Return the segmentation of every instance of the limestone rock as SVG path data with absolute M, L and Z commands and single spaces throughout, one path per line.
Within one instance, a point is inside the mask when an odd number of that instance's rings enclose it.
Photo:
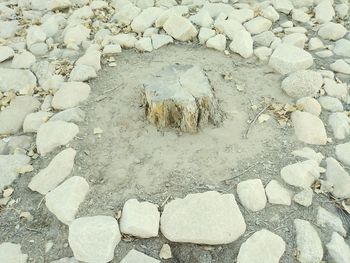
M 14 55 L 11 66 L 12 68 L 21 69 L 27 69 L 29 68 L 35 63 L 36 59 L 34 55 L 30 52 L 26 51 L 22 51 L 21 53 L 18 53 Z
M 340 100 L 336 98 L 328 96 L 320 96 L 318 100 L 322 107 L 323 108 L 328 111 L 335 112 L 342 112 L 344 109 L 342 104 Z
M 159 253 L 159 257 L 162 259 L 168 259 L 172 258 L 172 255 L 171 248 L 168 244 L 164 244 L 161 249 Z
M 215 98 L 207 78 L 201 70 L 197 67 L 186 65 L 176 65 L 165 68 L 157 74 L 157 77 L 150 77 L 143 83 L 146 102 L 146 114 L 149 121 L 160 128 L 179 128 L 183 131 L 192 133 L 197 132 L 199 126 L 206 125 L 208 122 L 216 124 L 220 121 L 220 115 Z
M 63 182 L 65 178 L 69 176 L 73 168 L 76 152 L 73 148 L 69 148 L 62 151 L 54 157 L 48 166 L 40 171 L 39 173 L 34 176 L 28 186 L 31 190 L 36 191 L 44 195 L 58 186 L 62 182 Z
M 333 50 L 335 54 L 339 56 L 350 57 L 350 40 L 342 39 L 341 39 L 337 41 Z
M 314 181 L 320 177 L 320 172 L 324 170 L 318 165 L 318 163 L 314 160 L 307 160 L 305 161 L 296 163 L 289 165 L 286 166 L 281 169 L 281 176 L 284 181 L 290 185 L 306 189 L 310 187 L 314 182 Z
M 248 180 L 241 182 L 237 185 L 237 193 L 239 197 L 240 201 L 245 208 L 250 210 L 254 212 L 257 211 L 264 209 L 266 205 L 267 200 L 266 197 L 264 187 L 260 179 L 251 179 L 253 180 Z
M 337 112 L 336 113 L 332 113 L 329 117 L 328 122 L 333 132 L 335 138 L 338 139 L 345 139 L 349 134 L 350 136 L 350 119 L 345 112 Z
M 120 222 L 120 230 L 122 233 L 138 237 L 145 238 L 155 237 L 158 236 L 160 215 L 159 211 L 157 206 L 151 203 L 147 202 L 139 202 L 135 199 L 129 199 L 124 205 Z
M 169 43 L 173 43 L 173 38 L 171 36 L 160 34 L 156 34 L 151 36 L 152 44 L 154 49 L 159 49 L 159 48 L 169 44 Z
M 84 217 L 76 219 L 69 225 L 69 232 L 68 241 L 74 255 L 77 260 L 89 263 L 95 263 L 97 262 L 106 263 L 110 261 L 114 258 L 114 251 L 116 246 L 121 240 L 118 223 L 113 217 L 107 216 L 95 216 L 91 217 Z
M 261 16 L 262 16 L 272 21 L 272 22 L 276 22 L 280 18 L 279 14 L 273 6 L 269 6 L 265 7 L 265 8 L 261 10 Z
M 49 263 L 79 263 L 77 260 L 72 257 L 69 258 L 67 257 L 63 258 L 62 258 L 58 260 L 52 261 Z
M 244 26 L 247 30 L 249 32 L 254 35 L 254 34 L 258 34 L 268 30 L 271 28 L 272 24 L 272 23 L 270 20 L 260 16 L 259 16 L 245 23 Z
M 322 24 L 323 23 L 325 23 L 330 22 L 333 18 L 335 14 L 335 12 L 332 5 L 332 1 L 330 0 L 323 0 L 319 2 L 319 3 L 314 9 L 316 21 Z
M 68 8 L 72 5 L 70 1 L 71 0 L 50 0 L 47 5 L 48 10 L 54 11 L 59 10 L 63 10 Z
M 312 204 L 313 194 L 313 193 L 312 189 L 308 188 L 307 188 L 294 195 L 293 200 L 295 202 L 303 206 L 308 207 Z
M 347 84 L 345 83 L 339 83 L 333 80 L 334 79 L 325 78 L 324 81 L 324 89 L 329 96 L 335 97 L 341 100 L 346 101 L 348 97 L 348 91 Z
M 14 69 L 4 68 L 0 68 L 0 91 L 4 92 L 12 90 L 13 90 L 17 92 L 25 91 L 23 92 L 33 91 L 36 86 L 37 79 L 36 78 L 32 72 L 28 70 Z
M 240 237 L 246 231 L 246 224 L 233 195 L 227 194 L 222 195 L 217 192 L 212 191 L 198 194 L 190 194 L 183 199 L 176 199 L 165 205 L 161 218 L 161 230 L 164 236 L 171 241 L 176 242 L 183 242 L 214 245 L 231 243 Z
M 245 30 L 241 30 L 232 36 L 232 41 L 230 45 L 230 49 L 234 52 L 239 54 L 240 55 L 245 58 L 247 58 L 253 55 L 253 40 L 250 34 L 250 33 Z
M 127 25 L 129 25 L 133 20 L 141 11 L 141 9 L 132 3 L 128 1 L 126 1 L 126 2 L 118 6 L 118 8 L 116 8 L 114 18 L 115 16 L 116 20 L 122 24 Z
M 308 49 L 311 51 L 316 50 L 323 48 L 324 48 L 324 45 L 322 41 L 318 38 L 317 38 L 313 37 L 315 38 L 310 38 L 308 45 Z
M 153 49 L 152 42 L 150 37 L 144 37 L 135 42 L 135 48 L 140 51 L 143 52 L 151 52 Z
M 103 50 L 102 53 L 106 55 L 110 55 L 120 53 L 122 52 L 121 46 L 118 44 L 109 44 L 111 45 L 106 45 Z
M 153 258 L 149 256 L 134 249 L 128 252 L 128 254 L 119 262 L 122 263 L 160 263 L 160 261 Z
M 203 10 L 205 11 L 200 11 L 196 14 L 189 17 L 190 21 L 197 25 L 201 27 L 205 27 L 210 28 L 214 21 L 207 11 Z
M 338 234 L 339 233 L 334 232 L 332 235 L 332 238 L 330 242 L 326 245 L 328 252 L 335 263 L 341 263 L 350 262 L 350 248 L 346 243 L 343 237 Z
M 310 222 L 304 220 L 298 219 L 294 219 L 294 223 L 296 230 L 296 239 L 298 254 L 298 261 L 302 263 L 318 263 L 322 261 L 323 255 L 323 249 L 321 241 L 317 232 Z
M 88 50 L 85 54 L 76 61 L 75 65 L 83 65 L 90 66 L 94 68 L 96 72 L 100 70 L 101 68 L 100 58 L 101 56 L 101 52 L 97 50 Z
M 14 52 L 12 48 L 7 46 L 0 46 L 0 63 L 13 57 L 14 56 Z
M 16 20 L 12 20 L 10 21 L 0 21 L 0 38 L 2 38 L 6 39 L 14 37 L 18 29 L 18 21 Z
M 42 124 L 48 121 L 48 120 L 52 115 L 52 113 L 43 111 L 38 111 L 40 112 L 31 113 L 26 116 L 23 123 L 23 131 L 26 132 L 37 132 L 37 131 Z
M 73 176 L 51 191 L 46 194 L 45 199 L 46 205 L 49 211 L 53 213 L 62 223 L 69 225 L 73 221 L 81 203 L 83 202 L 87 194 L 89 189 L 89 185 L 84 178 L 77 176 Z
M 258 262 L 263 263 L 276 263 L 280 262 L 280 257 L 284 254 L 286 245 L 283 239 L 279 236 L 265 229 L 263 229 L 250 236 L 241 246 L 238 255 L 237 259 L 237 263 L 254 263 Z
M 71 108 L 57 113 L 49 119 L 51 120 L 49 121 L 57 121 L 59 120 L 67 122 L 71 122 L 76 123 L 83 122 L 85 118 L 85 112 L 79 108 L 77 107 L 73 108 Z
M 217 34 L 216 36 L 212 37 L 207 40 L 206 45 L 208 48 L 212 48 L 217 50 L 220 51 L 224 51 L 226 48 L 226 37 L 222 34 Z
M 133 31 L 138 33 L 143 32 L 148 28 L 151 27 L 156 20 L 163 12 L 162 8 L 156 7 L 150 7 L 146 9 L 145 9 L 139 14 L 134 18 L 131 24 L 131 27 Z
M 175 6 L 177 5 L 170 7 L 170 8 L 165 10 L 157 19 L 155 23 L 155 25 L 157 28 L 165 26 L 164 25 L 164 24 L 168 19 L 171 15 L 185 16 L 186 15 L 189 13 L 189 7 L 184 5 Z M 206 13 L 205 9 L 203 12 Z
M 272 50 L 271 48 L 263 47 L 259 47 L 254 50 L 254 55 L 258 57 L 258 59 L 264 61 L 268 61 L 271 54 L 272 54 Z
M 311 97 L 304 97 L 297 100 L 296 104 L 302 106 L 303 110 L 304 111 L 312 114 L 316 116 L 319 116 L 321 112 L 321 106 L 317 100 Z
M 290 96 L 294 98 L 308 97 L 308 96 L 312 97 L 316 95 L 319 91 L 323 84 L 323 80 L 322 75 L 318 72 L 310 70 L 300 70 L 292 73 L 282 81 L 282 85 L 281 86 L 284 91 Z
M 36 143 L 38 152 L 43 156 L 60 146 L 68 144 L 77 134 L 79 130 L 78 126 L 72 123 L 68 123 L 63 121 L 50 121 L 40 126 L 37 134 Z
M 330 157 L 326 159 L 327 164 L 327 168 L 326 173 L 327 181 L 331 183 L 333 186 L 333 192 L 332 192 L 335 197 L 342 198 L 349 198 L 350 196 L 350 176 L 342 166 L 333 158 Z
M 225 34 L 228 38 L 232 40 L 234 35 L 235 34 L 239 31 L 244 31 L 246 30 L 244 26 L 240 23 L 237 21 L 233 19 L 229 19 L 225 20 L 221 20 L 218 22 L 216 21 L 214 25 L 216 30 L 220 32 L 221 33 Z
M 18 169 L 26 165 L 30 162 L 30 157 L 20 154 L 15 154 L 13 155 L 0 155 L 0 165 L 1 169 L 0 178 L 0 191 L 1 191 L 7 186 L 11 185 L 12 182 L 17 178 L 18 174 Z
M 215 36 L 216 33 L 215 30 L 210 29 L 208 28 L 202 27 L 199 32 L 198 37 L 200 44 L 205 44 L 207 40 Z
M 319 165 L 324 158 L 323 154 L 319 152 L 318 153 L 312 149 L 308 147 L 303 147 L 302 149 L 293 151 L 292 153 L 294 156 L 298 156 L 309 160 L 315 160 Z
M 269 65 L 275 70 L 281 74 L 284 75 L 292 72 L 309 68 L 313 63 L 313 58 L 309 53 L 302 49 L 289 44 L 280 44 L 274 51 L 269 61 Z
M 33 25 L 35 26 L 30 26 L 27 30 L 26 43 L 29 48 L 33 45 L 35 44 L 44 42 L 46 39 L 46 35 L 43 31 L 39 26 Z
M 344 165 L 349 166 L 350 166 L 350 142 L 342 144 L 340 144 L 336 146 L 336 155 L 337 159 L 341 161 Z
M 177 15 L 171 15 L 165 23 L 163 27 L 167 34 L 180 41 L 188 41 L 196 37 L 198 33 L 196 29 L 189 20 L 183 17 L 181 17 Z
M 26 116 L 36 110 L 40 107 L 40 102 L 36 99 L 30 96 L 18 96 L 13 100 L 12 100 L 9 106 L 0 112 L 0 135 L 6 135 L 13 134 L 21 130 L 24 121 Z
M 285 14 L 289 14 L 292 9 L 293 9 L 293 5 L 291 1 L 287 0 L 273 0 L 272 3 L 274 7 L 276 10 Z
M 22 254 L 21 249 L 21 245 L 7 242 L 5 242 L 0 244 L 0 262 L 13 263 L 26 263 L 28 258 L 28 255 L 26 254 Z
M 345 230 L 342 222 L 341 219 L 334 214 L 321 207 L 318 207 L 317 218 L 317 224 L 320 226 L 324 227 L 328 227 L 337 232 L 343 236 L 346 236 L 346 230 Z
M 79 82 L 88 81 L 86 80 L 92 79 L 97 77 L 97 74 L 94 68 L 94 67 L 86 65 L 76 65 L 70 73 L 69 80 L 69 82 L 74 82 L 74 81 Z
M 278 182 L 275 180 L 271 180 L 268 184 L 265 189 L 266 193 L 269 203 L 273 204 L 286 205 L 290 205 L 292 196 L 291 193 Z
M 298 139 L 308 144 L 324 145 L 327 141 L 327 136 L 325 128 L 323 122 L 316 116 L 306 112 L 296 111 L 292 113 L 292 121 L 294 128 L 295 133 Z
M 89 85 L 85 83 L 79 82 L 64 82 L 66 83 L 62 83 L 61 87 L 54 95 L 52 102 L 52 106 L 56 109 L 61 109 L 59 110 L 71 108 L 78 106 L 79 103 L 85 101 L 88 97 L 90 93 L 91 89 Z
M 330 64 L 330 67 L 333 71 L 345 74 L 350 74 L 350 64 L 348 64 L 345 60 L 341 59 L 339 59 L 334 62 L 335 63 Z
M 64 31 L 63 33 L 64 37 L 64 43 L 68 46 L 75 45 L 73 46 L 78 46 L 89 37 L 90 33 L 91 30 L 87 28 L 81 24 L 77 24 L 77 25 L 67 27 Z
M 343 25 L 336 23 L 332 22 L 328 22 L 328 23 L 323 24 L 319 30 L 318 31 L 318 35 L 322 38 L 328 40 L 337 40 L 341 38 L 345 35 L 347 31 L 345 27 Z

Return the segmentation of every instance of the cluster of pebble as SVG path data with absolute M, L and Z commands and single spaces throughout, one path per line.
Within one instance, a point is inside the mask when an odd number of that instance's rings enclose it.
M 225 1 L 183 0 L 180 5 L 174 0 L 9 0 L 0 2 L 0 137 L 0 189 L 3 193 L 0 204 L 4 206 L 13 206 L 11 183 L 21 174 L 33 171 L 30 160 L 48 154 L 73 140 L 79 132 L 78 123 L 84 121 L 85 114 L 78 106 L 90 95 L 90 86 L 84 82 L 96 77 L 101 67 L 101 58 L 109 66 L 116 66 L 116 55 L 126 48 L 134 48 L 141 52 L 149 52 L 176 41 L 194 41 L 229 55 L 231 51 L 247 59 L 254 55 L 283 76 L 282 89 L 304 109 L 292 113 L 292 121 L 297 139 L 308 144 L 323 145 L 331 141 L 320 117 L 321 112 L 328 116 L 328 123 L 335 139 L 342 140 L 350 135 L 350 119 L 346 108 L 349 101 L 347 84 L 338 78 L 350 75 L 350 37 L 348 33 L 349 3 L 330 0 L 274 0 L 251 4 Z M 63 223 L 69 225 L 69 243 L 75 258 L 63 259 L 55 262 L 107 262 L 113 259 L 115 247 L 121 239 L 120 232 L 142 238 L 157 237 L 160 225 L 161 233 L 170 241 L 214 245 L 234 242 L 246 231 L 246 225 L 233 195 L 210 192 L 189 195 L 183 199 L 176 199 L 165 205 L 161 216 L 155 204 L 130 200 L 125 203 L 119 223 L 115 218 L 104 216 L 74 218 L 89 189 L 89 183 L 81 176 L 69 177 L 73 167 L 76 151 L 69 147 L 56 155 L 47 167 L 38 172 L 31 180 L 29 188 L 44 195 L 47 208 Z M 313 192 L 310 187 L 316 180 L 320 180 L 322 192 L 329 192 L 339 199 L 350 198 L 350 176 L 339 162 L 331 157 L 326 159 L 327 169 L 320 167 L 323 156 L 308 147 L 293 153 L 308 160 L 286 166 L 281 171 L 281 178 L 285 183 L 304 190 L 294 195 L 277 180 L 273 180 L 264 188 L 259 178 L 237 184 L 237 193 L 244 208 L 254 212 L 265 208 L 267 200 L 273 204 L 290 205 L 292 200 L 304 206 L 311 205 Z M 262 229 L 251 236 L 242 244 L 236 262 L 278 262 L 285 251 L 285 240 L 270 231 Z M 317 217 L 318 226 L 331 228 L 334 232 L 326 247 L 335 263 L 350 262 L 350 249 L 343 238 L 346 232 L 340 219 L 320 206 Z M 295 219 L 298 260 L 302 262 L 322 262 L 323 246 L 315 227 L 305 220 Z M 27 255 L 21 253 L 20 245 L 3 242 L 0 246 L 0 262 L 27 262 Z M 350 166 L 350 142 L 336 145 L 336 158 L 345 165 Z M 133 249 L 121 262 L 160 262 Z M 329 69 L 309 70 L 314 64 L 314 58 L 329 61 Z M 169 246 L 163 246 L 162 258 L 171 257 Z M 324 171 L 326 175 L 325 181 L 319 178 Z

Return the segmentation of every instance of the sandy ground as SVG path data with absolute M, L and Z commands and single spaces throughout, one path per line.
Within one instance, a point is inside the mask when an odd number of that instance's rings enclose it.
M 90 183 L 90 193 L 81 207 L 77 217 L 102 214 L 115 216 L 128 198 L 136 198 L 153 202 L 160 206 L 175 197 L 183 197 L 189 193 L 201 192 L 211 190 L 236 194 L 235 188 L 239 181 L 254 178 L 260 178 L 265 186 L 272 178 L 281 181 L 279 172 L 282 167 L 299 160 L 291 155 L 291 151 L 303 146 L 295 140 L 292 128 L 282 128 L 274 118 L 262 123 L 256 123 L 252 128 L 247 139 L 242 139 L 248 128 L 248 120 L 253 119 L 256 113 L 252 111 L 251 105 L 260 105 L 264 97 L 272 98 L 281 103 L 292 102 L 280 89 L 281 76 L 272 72 L 269 68 L 255 58 L 244 60 L 235 55 L 227 56 L 219 52 L 195 46 L 177 45 L 166 47 L 151 53 L 141 54 L 132 50 L 124 52 L 117 57 L 117 67 L 105 67 L 96 80 L 90 82 L 92 93 L 88 100 L 81 108 L 86 111 L 87 119 L 80 127 L 79 137 L 70 146 L 79 150 L 73 175 L 84 176 Z M 141 96 L 142 82 L 148 75 L 156 73 L 164 67 L 175 63 L 199 65 L 205 71 L 215 91 L 220 107 L 225 114 L 224 122 L 218 127 L 211 126 L 202 128 L 196 135 L 182 134 L 176 131 L 159 131 L 146 120 Z M 9 241 L 22 244 L 22 251 L 29 254 L 34 262 L 48 262 L 72 254 L 67 242 L 68 228 L 62 224 L 47 210 L 40 194 L 31 192 L 27 187 L 31 177 L 40 169 L 45 167 L 58 151 L 34 163 L 35 171 L 25 175 L 14 183 L 15 197 L 20 198 L 15 208 L 4 210 L 0 215 L 8 220 L 0 220 L 1 241 Z M 306 208 L 293 204 L 289 207 L 268 205 L 264 210 L 256 213 L 249 213 L 241 206 L 248 227 L 244 236 L 232 244 L 212 247 L 184 244 L 170 244 L 173 250 L 174 258 L 165 262 L 196 262 L 200 263 L 213 262 L 234 262 L 240 246 L 252 233 L 263 228 L 270 230 L 281 236 L 287 242 L 287 249 L 280 262 L 288 263 L 296 262 L 294 255 L 295 242 L 293 220 L 297 217 L 315 222 L 316 208 L 320 205 L 334 212 L 336 208 L 324 198 L 315 195 L 313 206 Z M 111 262 L 118 262 L 133 247 L 152 256 L 157 257 L 161 246 L 167 241 L 162 237 L 157 239 L 141 240 L 132 240 L 127 238 L 117 246 L 115 259 Z M 35 218 L 30 222 L 18 218 L 21 211 L 29 211 Z M 322 153 L 328 156 L 333 156 L 331 146 L 321 148 Z M 50 239 L 54 244 L 49 253 L 44 253 L 45 245 Z M 319 232 L 324 242 L 329 240 L 329 233 Z M 93 134 L 93 130 L 98 127 L 104 131 L 101 135 Z M 232 80 L 224 80 L 223 75 L 232 76 Z

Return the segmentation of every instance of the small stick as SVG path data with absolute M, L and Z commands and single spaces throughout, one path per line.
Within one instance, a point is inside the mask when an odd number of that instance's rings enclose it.
M 172 195 L 168 195 L 168 196 L 163 202 L 161 205 L 161 208 L 164 207 L 164 206 L 170 198 L 171 196 Z
M 258 162 L 254 164 L 245 169 L 244 171 L 233 177 L 223 180 L 224 181 L 229 181 L 237 178 L 241 176 L 253 168 L 259 164 L 259 162 Z
M 249 138 L 248 137 L 249 132 L 252 127 L 263 112 L 265 112 L 268 107 L 270 107 L 270 104 L 269 104 L 266 106 L 259 112 L 258 113 L 250 124 L 244 136 L 245 139 Z

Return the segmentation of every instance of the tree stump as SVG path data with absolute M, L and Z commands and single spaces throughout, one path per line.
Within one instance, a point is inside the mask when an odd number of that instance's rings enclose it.
M 216 125 L 221 121 L 221 116 L 215 96 L 208 80 L 204 73 L 199 67 L 190 65 L 182 65 L 176 64 L 165 68 L 155 75 L 148 78 L 143 84 L 146 109 L 146 115 L 148 120 L 159 128 L 175 128 L 187 133 L 196 133 L 199 127 L 203 126 L 209 123 Z

